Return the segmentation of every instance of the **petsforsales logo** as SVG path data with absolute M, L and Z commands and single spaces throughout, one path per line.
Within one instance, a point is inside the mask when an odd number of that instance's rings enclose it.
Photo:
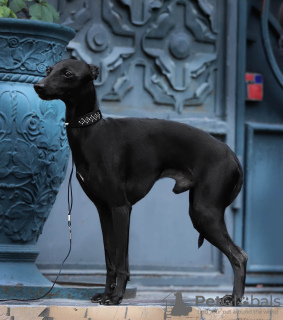
M 191 314 L 197 310 L 193 310 L 193 306 L 209 307 L 222 307 L 218 309 L 213 308 L 213 312 L 210 308 L 202 308 L 201 313 L 204 314 L 208 314 L 212 312 L 221 313 L 222 313 L 221 319 L 225 314 L 235 314 L 240 320 L 240 314 L 242 320 L 247 320 L 251 318 L 244 318 L 241 316 L 252 314 L 254 319 L 261 320 L 268 319 L 265 317 L 269 314 L 270 317 L 270 308 L 250 308 L 251 307 L 280 307 L 280 298 L 273 298 L 272 295 L 268 297 L 263 298 L 259 298 L 252 295 L 249 297 L 247 296 L 243 298 L 240 304 L 242 306 L 248 306 L 249 308 L 222 308 L 225 306 L 231 306 L 235 304 L 235 301 L 233 301 L 232 296 L 227 295 L 223 298 L 215 297 L 217 298 L 206 298 L 203 296 L 196 296 L 193 303 L 190 302 L 191 306 L 186 304 L 184 300 L 183 302 L 182 292 L 175 292 L 174 294 L 176 298 L 175 301 L 175 305 L 171 307 L 170 301 L 167 302 L 168 297 L 174 292 L 170 292 L 162 301 L 166 301 L 166 306 L 165 319 L 174 319 L 171 317 L 188 316 L 191 318 Z M 271 314 L 278 314 L 278 309 L 273 309 Z M 188 319 L 187 317 L 183 319 Z
M 273 296 L 272 295 L 268 297 L 262 298 L 254 297 L 252 294 L 249 298 L 248 296 L 242 298 L 240 305 L 245 306 L 250 306 L 254 307 L 258 306 L 263 307 L 279 307 L 280 305 L 280 298 L 273 298 Z M 206 304 L 204 305 L 211 307 L 217 306 L 221 307 L 224 303 L 223 298 L 218 297 L 214 298 L 206 298 L 203 296 L 196 296 L 195 301 L 195 305 L 198 306 Z M 229 301 L 229 303 L 226 303 L 227 306 L 231 305 L 236 305 L 236 299 L 234 302 L 232 296 L 225 296 L 225 301 Z

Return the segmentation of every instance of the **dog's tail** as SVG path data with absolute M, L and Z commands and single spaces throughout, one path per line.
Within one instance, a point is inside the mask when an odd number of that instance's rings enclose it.
M 202 245 L 204 241 L 204 238 L 202 234 L 199 235 L 198 243 L 198 247 L 199 249 Z
M 237 169 L 238 180 L 231 194 L 229 201 L 227 205 L 228 206 L 233 202 L 238 195 L 241 190 L 243 182 L 243 172 L 242 167 L 239 161 L 239 160 L 235 154 L 234 155 L 234 159 L 237 164 L 238 170 Z

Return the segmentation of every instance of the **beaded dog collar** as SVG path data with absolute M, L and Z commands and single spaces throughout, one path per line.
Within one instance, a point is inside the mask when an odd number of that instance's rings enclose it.
M 73 122 L 67 123 L 65 123 L 66 126 L 71 127 L 83 127 L 91 125 L 99 121 L 102 117 L 100 110 L 92 112 L 78 118 Z

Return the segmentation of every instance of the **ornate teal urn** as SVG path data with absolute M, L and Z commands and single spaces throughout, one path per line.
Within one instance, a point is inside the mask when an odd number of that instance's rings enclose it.
M 33 297 L 39 292 L 44 293 L 43 287 L 50 287 L 50 282 L 45 279 L 36 267 L 35 260 L 38 254 L 36 243 L 56 198 L 60 186 L 65 176 L 69 154 L 69 150 L 64 123 L 65 105 L 60 101 L 43 101 L 39 99 L 33 88 L 33 84 L 45 76 L 46 66 L 52 65 L 61 60 L 68 42 L 76 35 L 72 29 L 60 25 L 36 21 L 1 18 L 0 23 L 0 298 L 22 298 Z M 41 288 L 38 292 L 35 288 Z

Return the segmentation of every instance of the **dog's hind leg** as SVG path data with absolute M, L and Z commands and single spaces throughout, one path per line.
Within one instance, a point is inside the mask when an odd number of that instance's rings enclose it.
M 212 205 L 207 205 L 203 199 L 198 198 L 198 203 L 193 200 L 193 194 L 195 190 L 191 190 L 192 194 L 190 194 L 190 214 L 194 227 L 200 234 L 204 238 L 216 247 L 227 256 L 232 266 L 234 274 L 234 284 L 232 296 L 227 296 L 222 299 L 222 302 L 227 305 L 237 305 L 244 295 L 244 291 L 246 271 L 246 266 L 248 257 L 246 253 L 233 242 L 228 233 L 224 218 L 224 213 L 225 209 L 219 209 Z
M 105 300 L 108 300 L 109 296 L 113 293 L 116 286 L 116 269 L 115 265 L 116 251 L 115 242 L 116 244 L 115 234 L 114 232 L 112 214 L 110 208 L 103 206 L 96 206 L 99 214 L 101 226 L 103 237 L 105 257 L 106 267 L 107 272 L 106 279 L 106 284 L 104 293 L 101 294 L 99 293 L 95 295 L 91 298 L 91 302 L 98 302 L 104 304 Z
M 124 294 L 126 289 L 127 281 L 129 281 L 130 274 L 129 271 L 129 262 L 128 255 L 129 237 L 130 215 L 131 214 L 132 206 L 128 204 L 126 205 L 112 208 L 113 230 L 114 228 L 115 237 L 116 253 L 115 266 L 117 277 L 116 287 L 113 293 L 109 296 L 102 302 L 103 304 L 114 305 L 120 304 L 123 299 Z

